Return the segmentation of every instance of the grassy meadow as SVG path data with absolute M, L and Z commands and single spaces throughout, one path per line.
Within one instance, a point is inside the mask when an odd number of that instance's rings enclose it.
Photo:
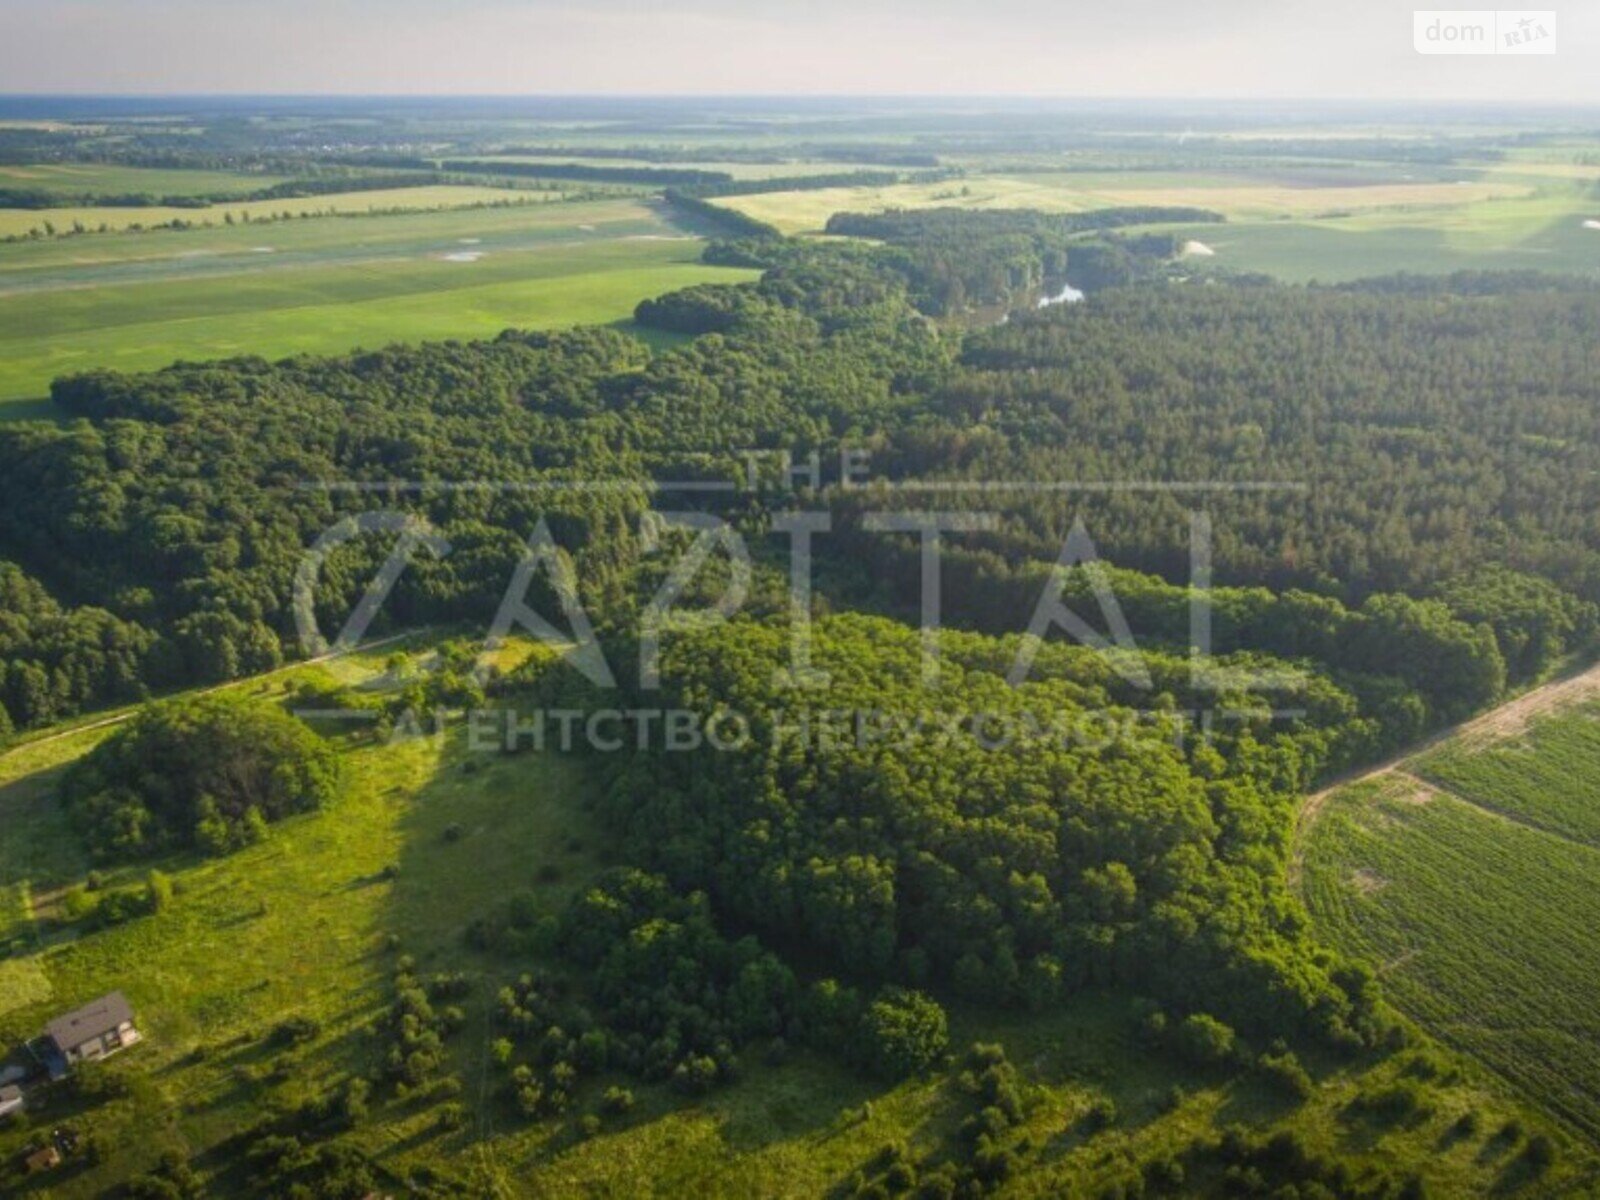
M 751 272 L 702 265 L 699 240 L 684 235 L 637 201 L 601 201 L 457 214 L 430 213 L 365 221 L 315 220 L 261 228 L 98 236 L 42 244 L 27 264 L 0 270 L 0 412 L 31 416 L 56 375 L 98 367 L 143 371 L 173 362 L 251 354 L 274 358 L 299 353 L 335 353 L 396 342 L 494 336 L 507 327 L 552 328 L 626 321 L 638 300 L 703 281 L 749 279 Z
M 870 166 L 855 162 L 813 160 L 743 161 L 723 161 L 711 158 L 701 161 L 658 161 L 642 158 L 610 157 L 597 158 L 574 155 L 507 153 L 503 154 L 463 156 L 466 160 L 486 163 L 584 165 L 606 168 L 634 168 L 664 170 L 698 170 L 719 172 L 740 180 L 762 180 L 866 170 Z
M 1538 719 L 1528 730 L 1486 742 L 1457 740 L 1408 763 L 1406 768 L 1335 792 L 1306 835 L 1302 887 L 1316 926 L 1333 944 L 1378 966 L 1390 999 L 1431 1033 L 1480 1059 L 1542 1104 L 1593 1137 L 1600 1133 L 1600 1013 L 1592 1001 L 1600 982 L 1600 886 L 1595 797 L 1600 794 L 1600 711 L 1593 704 Z
M 247 226 L 218 225 L 179 230 L 134 231 L 29 241 L 0 246 L 0 293 L 37 288 L 84 286 L 294 264 L 322 265 L 345 260 L 539 244 L 553 239 L 674 232 L 654 206 L 636 199 L 565 201 L 559 193 L 529 193 L 532 202 L 509 207 L 398 213 L 381 217 L 337 220 L 320 219 Z

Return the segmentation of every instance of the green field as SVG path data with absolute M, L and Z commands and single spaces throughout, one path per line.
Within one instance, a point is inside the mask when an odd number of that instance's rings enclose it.
M 35 413 L 52 377 L 88 368 L 151 369 L 171 362 L 251 354 L 273 358 L 298 353 L 331 353 L 401 341 L 492 336 L 508 327 L 549 328 L 624 321 L 639 300 L 701 281 L 750 279 L 751 272 L 701 265 L 700 243 L 661 221 L 652 210 L 629 200 L 458 214 L 422 214 L 364 221 L 318 220 L 273 227 L 135 235 L 80 239 L 98 251 L 98 260 L 74 263 L 64 258 L 70 242 L 42 243 L 27 265 L 0 271 L 0 401 L 24 402 L 13 413 Z
M 1096 171 L 973 176 L 941 183 L 874 188 L 837 188 L 724 198 L 718 202 L 793 234 L 817 233 L 835 211 L 878 211 L 895 207 L 1025 208 L 1061 213 L 1124 205 L 1187 205 L 1224 213 L 1228 222 L 1177 229 L 1180 236 L 1203 243 L 1215 256 L 1196 260 L 1197 266 L 1264 272 L 1291 281 L 1339 281 L 1398 271 L 1437 273 L 1456 270 L 1535 269 L 1600 276 L 1600 230 L 1584 224 L 1600 218 L 1600 199 L 1583 168 L 1551 164 L 1552 176 L 1530 171 L 1529 164 L 1512 164 L 1490 170 L 1458 170 L 1456 179 L 1353 166 L 1346 172 L 1317 168 L 1246 171 Z
M 288 199 L 228 202 L 201 208 L 154 206 L 139 207 L 75 206 L 38 210 L 0 209 L 0 238 L 27 236 L 36 231 L 46 233 L 46 221 L 60 234 L 78 227 L 91 232 L 153 227 L 177 221 L 198 225 L 223 225 L 229 217 L 238 222 L 271 222 L 287 217 L 295 218 L 333 214 L 364 214 L 397 210 L 432 210 L 529 201 L 529 196 L 515 190 L 493 187 L 449 184 L 372 190 Z
M 1447 747 L 1417 760 L 1416 768 L 1452 788 L 1445 792 L 1410 774 L 1398 773 L 1347 788 L 1331 797 L 1306 838 L 1303 888 L 1316 925 L 1333 944 L 1380 967 L 1387 992 L 1400 1007 L 1436 1036 L 1469 1052 L 1521 1087 L 1527 1096 L 1593 1135 L 1600 1132 L 1600 1011 L 1592 1001 L 1600 982 L 1600 850 L 1588 842 L 1596 827 L 1594 796 L 1600 793 L 1600 759 L 1595 756 L 1596 710 L 1592 707 L 1545 719 L 1507 743 Z
M 1412 768 L 1426 780 L 1474 804 L 1539 829 L 1580 842 L 1600 847 L 1600 703 L 1590 703 L 1540 720 L 1524 735 L 1486 745 L 1452 744 L 1416 759 Z
M 885 1090 L 829 1060 L 798 1051 L 781 1066 L 752 1051 L 738 1081 L 690 1104 L 664 1085 L 638 1086 L 639 1108 L 587 1138 L 575 1126 L 611 1079 L 586 1082 L 569 1117 L 532 1121 L 515 1116 L 495 1094 L 488 1062 L 493 998 L 530 960 L 477 954 L 460 937 L 465 925 L 513 891 L 531 889 L 539 909 L 554 912 L 604 864 L 607 839 L 588 814 L 589 783 L 580 762 L 542 754 L 486 759 L 467 754 L 458 725 L 447 736 L 376 746 L 357 736 L 342 745 L 347 784 L 332 809 L 279 823 L 265 842 L 222 859 L 162 861 L 178 888 L 166 912 L 81 936 L 50 924 L 65 891 L 81 883 L 88 864 L 53 800 L 57 772 L 108 732 L 91 729 L 0 755 L 0 881 L 14 896 L 9 958 L 0 959 L 0 1037 L 28 1037 L 52 1014 L 115 986 L 129 994 L 146 1040 L 109 1065 L 127 1091 L 93 1109 L 92 1127 L 108 1153 L 101 1164 L 50 1180 L 52 1196 L 86 1197 L 153 1165 L 164 1150 L 179 1148 L 202 1173 L 236 1165 L 219 1147 L 230 1137 L 368 1070 L 380 1045 L 366 1030 L 387 1004 L 396 955 L 414 955 L 422 972 L 464 971 L 472 981 L 464 1027 L 447 1042 L 470 1119 L 457 1131 L 439 1129 L 434 1104 L 380 1094 L 353 1137 L 396 1177 L 423 1167 L 462 1181 L 468 1194 L 516 1197 L 671 1194 L 806 1196 L 830 1195 L 897 1141 L 921 1155 L 950 1147 L 968 1107 L 946 1070 Z M 1352 1098 L 1403 1077 L 1404 1055 L 1374 1067 L 1314 1063 L 1321 1081 L 1304 1104 L 1289 1104 L 1246 1075 L 1184 1068 L 1136 1040 L 1125 996 L 1088 993 L 1043 1017 L 952 1008 L 954 1044 L 999 1040 L 1038 1094 L 1025 1128 L 1041 1151 L 1037 1169 L 1018 1182 L 1033 1194 L 1091 1195 L 1125 1174 L 1127 1159 L 1173 1152 L 1234 1122 L 1294 1129 L 1310 1147 L 1344 1156 L 1356 1169 L 1425 1170 L 1435 1195 L 1483 1194 L 1520 1177 L 1514 1150 L 1494 1133 L 1519 1110 L 1470 1075 L 1428 1084 L 1426 1114 L 1388 1129 L 1350 1116 Z M 319 677 L 351 683 L 371 675 L 388 655 L 370 654 L 232 686 L 270 699 L 300 678 Z M 274 1047 L 268 1034 L 290 1015 L 316 1020 L 317 1034 L 300 1046 Z M 1112 1099 L 1119 1115 L 1109 1129 L 1089 1135 L 1077 1123 L 1098 1098 Z M 108 871 L 104 887 L 135 883 L 138 868 Z M 1559 1167 L 1552 1184 L 1587 1168 L 1581 1155 Z M 0 1130 L 0 1154 L 12 1154 L 25 1134 Z M 1480 1131 L 1464 1138 L 1450 1130 L 1469 1111 Z M 68 1108 L 38 1119 L 83 1121 Z M 214 1178 L 206 1194 L 235 1194 Z
M 36 189 L 72 196 L 88 194 L 111 195 L 143 194 L 166 197 L 246 193 L 287 181 L 285 176 L 225 171 L 146 168 L 97 163 L 51 163 L 20 165 L 0 165 L 0 188 Z
M 181 230 L 133 231 L 83 237 L 32 240 L 0 246 L 0 294 L 27 288 L 96 285 L 291 264 L 320 264 L 356 258 L 417 256 L 431 251 L 528 246 L 551 240 L 676 232 L 662 220 L 659 207 L 634 199 L 563 201 L 559 194 L 525 193 L 533 202 L 506 207 L 411 212 L 369 218 L 300 220 L 249 226 L 218 225 Z M 460 240 L 467 237 L 478 239 L 470 247 Z
M 1600 202 L 1578 186 L 1548 183 L 1534 197 L 1476 202 L 1425 213 L 1397 212 L 1354 213 L 1346 217 L 1295 221 L 1231 221 L 1224 226 L 1195 226 L 1179 233 L 1203 241 L 1216 252 L 1215 265 L 1267 273 L 1291 281 L 1339 281 L 1398 271 L 1437 273 L 1458 270 L 1546 270 L 1600 277 L 1600 230 L 1585 225 L 1585 221 L 1600 220 Z
M 1217 174 L 1149 176 L 1143 172 L 1097 173 L 981 175 L 929 184 L 905 184 L 872 188 L 830 188 L 729 197 L 717 202 L 794 234 L 820 231 L 830 214 L 840 211 L 878 211 L 896 207 L 1023 208 L 1049 212 L 1077 212 L 1095 208 L 1130 205 L 1183 205 L 1207 208 L 1233 218 L 1305 218 L 1331 211 L 1419 210 L 1427 212 L 1529 195 L 1530 185 L 1509 181 L 1355 181 L 1347 185 L 1299 185 L 1291 180 L 1266 180 Z
M 558 153 L 532 155 L 510 153 L 504 154 L 467 156 L 466 160 L 490 163 L 583 165 L 601 168 L 636 168 L 656 170 L 698 170 L 724 173 L 738 180 L 760 180 L 866 170 L 874 168 L 858 162 L 803 160 L 764 162 L 724 161 L 711 157 L 704 160 L 684 161 L 657 161 L 643 158 L 564 156 Z

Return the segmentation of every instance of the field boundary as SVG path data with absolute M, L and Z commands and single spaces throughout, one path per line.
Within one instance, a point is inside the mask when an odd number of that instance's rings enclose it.
M 182 695 L 206 695 L 269 679 L 285 673 L 328 662 L 353 654 L 362 653 L 430 632 L 433 627 L 422 627 L 351 646 L 336 649 L 310 658 L 296 660 L 268 671 L 197 689 L 185 689 Z M 143 706 L 137 704 L 113 714 L 57 730 L 38 737 L 20 741 L 0 751 L 0 761 L 25 749 L 31 749 L 70 737 L 123 723 L 132 718 Z M 151 702 L 158 702 L 162 697 L 154 697 Z
M 1457 724 L 1439 730 L 1397 754 L 1374 764 L 1340 776 L 1306 796 L 1296 813 L 1291 839 L 1292 847 L 1288 873 L 1291 886 L 1299 884 L 1306 838 L 1331 796 L 1344 788 L 1396 773 L 1404 774 L 1461 802 L 1508 820 L 1513 818 L 1460 796 L 1455 791 L 1406 768 L 1421 755 L 1457 738 L 1478 740 L 1486 743 L 1512 736 L 1524 731 L 1535 717 L 1576 705 L 1600 692 L 1600 662 L 1595 662 L 1530 689 L 1486 711 Z M 1524 827 L 1557 836 L 1576 845 L 1588 845 L 1523 821 L 1514 821 Z

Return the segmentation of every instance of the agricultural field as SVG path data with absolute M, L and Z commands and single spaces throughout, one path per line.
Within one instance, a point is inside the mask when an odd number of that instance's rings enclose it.
M 241 223 L 337 215 L 362 215 L 400 211 L 424 211 L 541 201 L 540 197 L 505 188 L 469 185 L 442 184 L 341 193 L 288 199 L 229 202 L 200 208 L 155 206 L 138 207 L 78 206 L 36 210 L 0 209 L 0 238 L 25 238 L 37 232 L 47 232 L 46 223 L 60 234 L 80 228 L 90 232 L 148 229 L 174 222 L 196 225 L 224 225 L 229 219 Z
M 1582 187 L 1554 182 L 1528 197 L 1465 204 L 1429 212 L 1354 213 L 1343 217 L 1288 221 L 1238 221 L 1180 230 L 1179 235 L 1203 240 L 1215 253 L 1216 265 L 1264 273 L 1293 282 L 1315 281 L 1336 282 L 1399 271 L 1434 273 L 1458 270 L 1548 270 L 1600 278 L 1600 202 Z
M 1419 757 L 1411 766 L 1416 774 L 1456 796 L 1516 821 L 1577 842 L 1600 846 L 1600 702 L 1591 701 L 1566 711 L 1544 717 L 1525 730 L 1487 743 L 1455 742 Z
M 300 220 L 260 225 L 208 226 L 180 230 L 132 231 L 84 237 L 31 240 L 0 247 L 0 294 L 24 289 L 87 286 L 288 264 L 326 264 L 347 259 L 408 256 L 447 246 L 462 249 L 520 246 L 567 238 L 675 232 L 664 225 L 660 207 L 635 199 L 567 201 L 560 193 L 525 193 L 532 202 L 513 206 L 385 215 L 380 219 Z M 460 242 L 463 237 L 478 238 L 476 243 Z
M 462 1181 L 470 1194 L 528 1197 L 694 1191 L 717 1196 L 765 1193 L 781 1178 L 785 1195 L 827 1195 L 899 1140 L 921 1153 L 949 1143 L 970 1106 L 947 1069 L 887 1089 L 808 1051 L 774 1064 L 753 1053 L 737 1081 L 688 1106 L 665 1085 L 640 1086 L 636 1109 L 592 1135 L 577 1119 L 521 1119 L 495 1094 L 490 1062 L 494 995 L 535 960 L 474 952 L 461 932 L 511 891 L 526 891 L 539 912 L 555 914 L 607 864 L 607 839 L 589 815 L 590 785 L 580 762 L 547 753 L 485 759 L 468 751 L 458 724 L 443 734 L 384 744 L 337 732 L 346 783 L 331 809 L 278 823 L 265 841 L 221 859 L 164 859 L 176 895 L 165 911 L 78 936 L 54 926 L 90 866 L 53 799 L 60 771 L 110 731 L 90 728 L 0 755 L 0 817 L 7 825 L 0 879 L 14 897 L 0 970 L 0 1034 L 15 1042 L 59 1009 L 114 987 L 127 991 L 146 1039 L 107 1067 L 122 1091 L 93 1110 L 103 1160 L 50 1183 L 52 1196 L 92 1196 L 179 1148 L 204 1174 L 230 1166 L 218 1149 L 232 1136 L 369 1070 L 380 1046 L 370 1028 L 391 1002 L 389 977 L 403 953 L 425 974 L 460 972 L 468 981 L 461 1028 L 448 1039 L 449 1069 L 463 1081 L 470 1120 L 458 1129 L 440 1127 L 435 1105 L 403 1097 L 376 1096 L 354 1139 L 396 1181 L 419 1169 Z M 1514 1142 L 1497 1132 L 1522 1114 L 1483 1080 L 1455 1069 L 1426 1077 L 1426 1109 L 1392 1128 L 1355 1112 L 1353 1100 L 1412 1079 L 1417 1062 L 1402 1055 L 1374 1065 L 1313 1064 L 1320 1083 L 1304 1103 L 1291 1103 L 1251 1076 L 1181 1065 L 1133 1036 L 1124 995 L 1090 992 L 1039 1018 L 953 1007 L 953 1045 L 999 1041 L 1037 1093 L 1026 1130 L 1046 1151 L 1034 1183 L 1084 1195 L 1123 1175 L 1126 1161 L 1182 1152 L 1195 1138 L 1241 1120 L 1294 1131 L 1315 1150 L 1343 1155 L 1355 1169 L 1426 1170 L 1441 1195 L 1483 1192 L 1521 1180 Z M 361 683 L 394 661 L 392 648 L 229 685 L 266 702 L 284 700 L 299 682 Z M 105 870 L 100 888 L 137 885 L 143 868 Z M 1110 1101 L 1111 1127 L 1095 1132 L 1085 1116 Z M 274 1035 L 291 1018 L 312 1032 L 291 1043 Z M 581 1093 L 585 1112 L 609 1079 L 599 1078 Z M 1574 1178 L 1582 1158 L 1565 1163 L 1548 1182 Z M 404 650 L 413 663 L 428 653 L 420 640 Z
M 1284 184 L 1234 180 L 1214 175 L 1187 182 L 1180 175 L 1155 182 L 1134 171 L 1120 176 L 1103 174 L 978 175 L 930 184 L 904 184 L 875 188 L 834 188 L 728 197 L 717 202 L 774 225 L 789 235 L 820 232 L 830 214 L 840 211 L 880 211 L 892 208 L 945 207 L 988 209 L 1024 208 L 1050 212 L 1078 212 L 1096 208 L 1129 205 L 1178 205 L 1204 207 L 1233 218 L 1308 218 L 1336 210 L 1350 212 L 1397 209 L 1432 210 L 1528 196 L 1533 188 L 1514 182 L 1407 182 L 1295 187 Z
M 1385 774 L 1329 796 L 1305 839 L 1302 887 L 1316 927 L 1331 943 L 1378 966 L 1386 991 L 1397 1005 L 1431 1033 L 1489 1065 L 1538 1103 L 1592 1136 L 1600 1134 L 1600 1018 L 1592 999 L 1600 983 L 1600 953 L 1592 932 L 1600 926 L 1600 849 L 1594 845 L 1600 784 L 1600 709 L 1591 703 L 1535 719 L 1529 727 L 1487 740 L 1468 733 Z
M 1526 269 L 1600 275 L 1600 200 L 1584 172 L 1596 169 L 1553 163 L 1550 176 L 1537 175 L 1535 163 L 1454 172 L 1455 178 L 1408 178 L 1391 168 L 1339 171 L 1317 168 L 1246 171 L 1096 171 L 987 175 L 978 170 L 965 178 L 938 183 L 875 188 L 839 188 L 722 198 L 717 202 L 794 234 L 816 234 L 837 211 L 878 211 L 895 207 L 1024 208 L 1073 213 L 1113 205 L 1190 205 L 1224 213 L 1227 223 L 1175 230 L 1183 239 L 1198 241 L 1214 253 L 1203 265 L 1266 273 L 1285 280 L 1334 282 L 1397 271 L 1436 273 L 1465 269 Z
M 765 162 L 721 160 L 711 153 L 704 160 L 663 161 L 641 158 L 577 156 L 554 153 L 533 155 L 509 153 L 466 156 L 465 160 L 489 163 L 579 165 L 603 168 L 630 168 L 664 170 L 696 170 L 725 173 L 737 180 L 761 180 L 867 170 L 870 165 L 864 163 L 803 159 Z
M 242 228 L 118 235 L 0 247 L 0 363 L 0 412 L 35 413 L 52 377 L 98 366 L 129 370 L 149 369 L 180 359 L 343 351 L 399 341 L 493 336 L 508 327 L 548 328 L 626 320 L 638 300 L 698 282 L 750 278 L 750 272 L 699 263 L 701 242 L 662 220 L 654 208 L 635 201 L 608 200 L 357 220 L 326 219 Z
M 165 169 L 97 163 L 46 163 L 23 165 L 0 165 L 0 189 L 11 188 L 46 191 L 69 196 L 100 195 L 204 196 L 228 193 L 246 193 L 284 182 L 289 177 L 262 173 L 195 169 Z

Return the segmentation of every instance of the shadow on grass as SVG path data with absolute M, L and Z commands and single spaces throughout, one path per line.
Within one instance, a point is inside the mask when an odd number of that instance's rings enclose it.
M 48 397 L 36 399 L 0 399 L 0 422 L 22 420 L 45 420 L 60 423 L 68 418 Z

